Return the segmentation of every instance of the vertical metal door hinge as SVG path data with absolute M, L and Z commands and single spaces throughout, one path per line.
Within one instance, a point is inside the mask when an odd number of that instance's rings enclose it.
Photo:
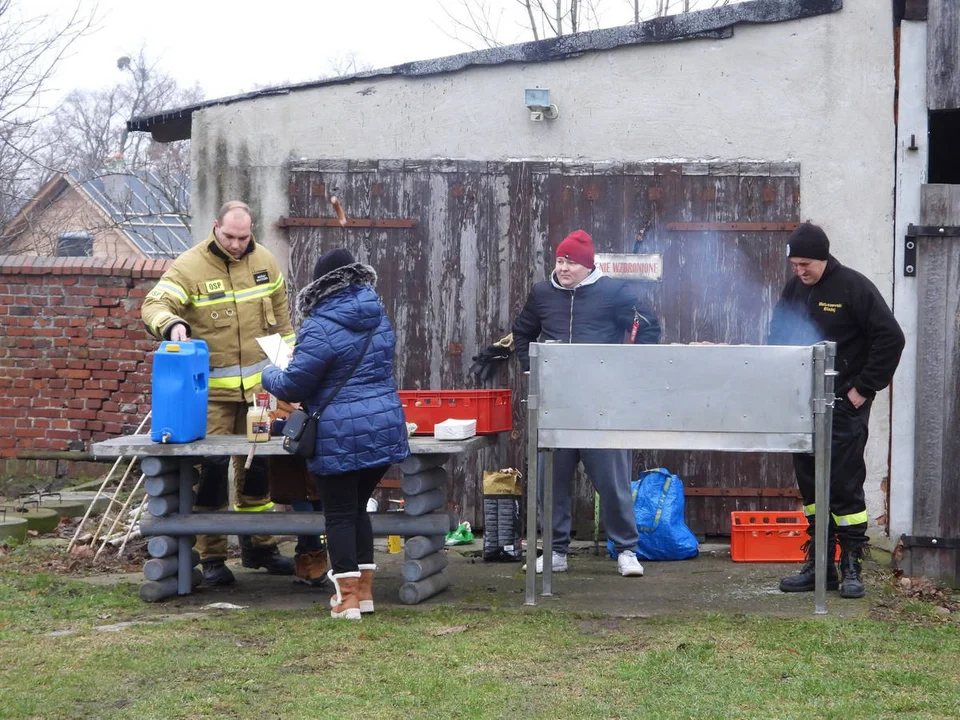
M 904 268 L 903 272 L 905 277 L 916 277 L 917 261 L 917 242 L 919 237 L 932 238 L 960 237 L 960 226 L 917 226 L 909 223 L 904 240 Z

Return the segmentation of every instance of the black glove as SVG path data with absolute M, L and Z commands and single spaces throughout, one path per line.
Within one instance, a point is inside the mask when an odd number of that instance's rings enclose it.
M 473 363 L 470 368 L 469 372 L 474 375 L 479 383 L 483 383 L 491 379 L 496 372 L 501 362 L 509 359 L 512 352 L 509 348 L 495 345 L 490 345 L 479 354 L 472 357 Z
M 482 355 L 487 357 L 488 360 L 497 361 L 509 359 L 512 353 L 511 349 L 497 345 L 490 345 L 483 351 Z

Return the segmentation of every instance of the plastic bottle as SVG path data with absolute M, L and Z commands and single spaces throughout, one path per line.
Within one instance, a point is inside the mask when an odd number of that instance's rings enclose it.
M 387 545 L 388 549 L 388 553 L 393 554 L 399 554 L 402 550 L 402 545 L 401 536 L 397 535 L 388 535 L 388 541 Z
M 267 442 L 270 438 L 269 393 L 257 393 L 254 405 L 248 408 L 246 423 L 247 440 L 251 442 Z
M 401 536 L 397 535 L 388 535 L 387 549 L 389 554 L 399 554 L 402 550 L 402 543 Z M 395 511 L 402 511 L 404 503 L 402 498 L 401 500 L 391 500 L 391 502 L 397 503 L 399 507 Z

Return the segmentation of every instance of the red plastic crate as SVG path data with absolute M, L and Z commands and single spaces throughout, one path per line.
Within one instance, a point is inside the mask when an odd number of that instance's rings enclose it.
M 808 538 L 807 530 L 808 522 L 802 511 L 733 511 L 731 515 L 731 559 L 736 562 L 800 562 L 806 559 L 802 546 Z M 838 560 L 839 552 L 838 547 L 834 560 Z
M 477 419 L 477 434 L 488 434 L 512 430 L 512 404 L 511 391 L 507 389 L 495 389 L 493 390 L 473 390 L 399 391 L 407 421 L 417 424 L 416 435 L 433 435 L 435 424 L 447 419 Z

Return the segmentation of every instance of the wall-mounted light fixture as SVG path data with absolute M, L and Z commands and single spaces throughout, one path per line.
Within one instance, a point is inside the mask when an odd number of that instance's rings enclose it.
M 559 112 L 557 106 L 550 102 L 550 91 L 546 88 L 525 89 L 525 105 L 530 111 L 530 121 L 542 121 L 545 119 L 554 119 L 558 117 Z

